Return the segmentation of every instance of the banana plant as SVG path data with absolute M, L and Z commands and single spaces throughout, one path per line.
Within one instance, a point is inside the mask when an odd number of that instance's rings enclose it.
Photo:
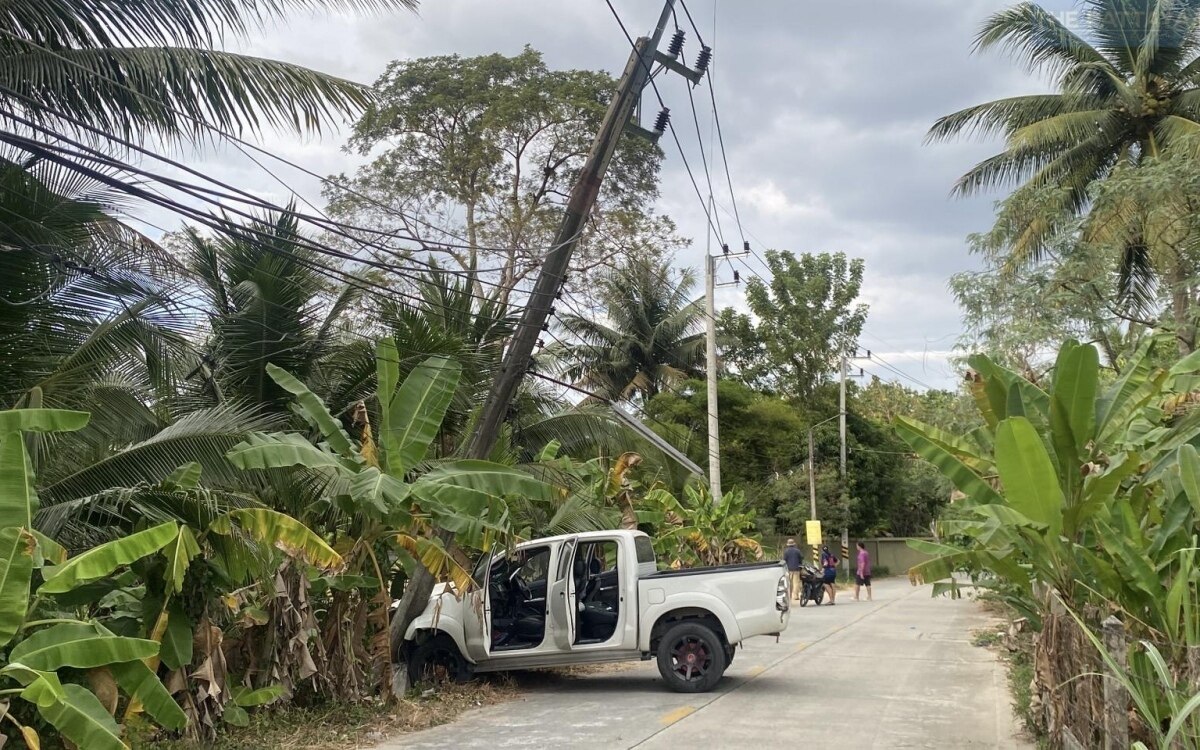
M 0 677 L 21 686 L 0 690 L 0 695 L 16 695 L 33 706 L 60 733 L 79 747 L 125 748 L 114 714 L 116 703 L 103 703 L 95 691 L 62 680 L 58 673 L 61 669 L 85 670 L 91 681 L 111 685 L 114 702 L 117 688 L 128 696 L 127 713 L 142 712 L 167 729 L 183 730 L 189 720 L 155 673 L 160 657 L 170 662 L 182 643 L 192 643 L 191 625 L 177 615 L 168 622 L 168 600 L 181 591 L 184 577 L 208 535 L 238 535 L 326 568 L 339 567 L 342 559 L 317 536 L 290 517 L 259 507 L 238 508 L 214 517 L 208 527 L 194 529 L 169 519 L 74 555 L 32 527 L 39 505 L 25 433 L 79 430 L 89 422 L 87 413 L 40 409 L 0 411 L 0 567 L 0 647 L 9 647 L 7 663 L 0 667 Z M 156 556 L 162 581 L 154 587 L 167 592 L 157 623 L 142 638 L 113 633 L 101 622 L 63 617 L 81 602 L 94 601 L 126 584 L 132 568 Z M 176 492 L 198 491 L 199 465 L 186 465 L 165 481 L 161 490 Z M 20 731 L 32 748 L 40 742 L 33 727 L 20 725 Z M 18 723 L 15 714 L 5 711 L 7 721 Z M 50 613 L 53 617 L 30 619 L 40 613 Z
M 943 541 L 909 543 L 932 557 L 909 571 L 914 581 L 936 581 L 935 593 L 958 590 L 951 577 L 958 570 L 975 574 L 977 584 L 995 587 L 1007 601 L 1038 624 L 1044 607 L 1039 586 L 1055 589 L 1066 601 L 1105 600 L 1121 607 L 1133 619 L 1158 633 L 1196 633 L 1190 593 L 1196 582 L 1190 561 L 1200 510 L 1200 461 L 1192 444 L 1200 435 L 1200 412 L 1176 416 L 1168 407 L 1175 395 L 1192 389 L 1200 358 L 1192 355 L 1167 368 L 1154 368 L 1148 345 L 1138 350 L 1111 385 L 1101 388 L 1097 351 L 1092 346 L 1067 341 L 1060 350 L 1048 391 L 980 356 L 970 359 L 975 375 L 970 387 L 987 426 L 968 437 L 951 435 L 903 417 L 896 419 L 897 432 L 917 453 L 938 467 L 966 497 L 957 518 L 941 523 Z
M 88 413 L 38 409 L 0 411 L 0 541 L 0 646 L 8 649 L 7 663 L 0 667 L 0 678 L 20 686 L 0 689 L 0 697 L 18 697 L 35 708 L 47 722 L 77 746 L 106 750 L 126 747 L 110 710 L 88 688 L 62 680 L 59 669 L 83 670 L 119 685 L 122 691 L 145 706 L 146 712 L 163 727 L 180 730 L 188 723 L 185 715 L 145 661 L 158 656 L 159 644 L 152 640 L 117 636 L 98 623 L 61 618 L 30 620 L 29 614 L 88 583 L 108 577 L 121 568 L 164 549 L 180 532 L 173 522 L 146 529 L 71 557 L 51 540 L 31 529 L 38 502 L 25 433 L 76 430 L 86 425 Z M 5 705 L 4 718 L 17 725 L 27 745 L 34 749 L 41 745 L 35 729 L 21 723 Z
M 391 339 L 380 340 L 376 352 L 379 410 L 382 422 L 377 443 L 368 422 L 357 444 L 319 398 L 294 376 L 272 365 L 267 368 L 273 380 L 294 397 L 294 408 L 322 438 L 317 445 L 294 433 L 254 434 L 227 455 L 234 465 L 244 470 L 301 467 L 328 475 L 335 500 L 346 514 L 360 519 L 354 532 L 359 540 L 387 539 L 403 552 L 421 560 L 435 575 L 448 577 L 461 588 L 469 582 L 469 572 L 427 531 L 434 527 L 454 532 L 459 543 L 474 548 L 485 548 L 508 531 L 505 495 L 547 496 L 550 487 L 530 475 L 501 464 L 476 460 L 426 460 L 455 390 L 461 369 L 455 361 L 432 356 L 416 367 L 402 383 L 398 382 L 398 353 Z
M 390 579 L 393 559 L 410 569 L 418 561 L 436 577 L 450 580 L 458 591 L 465 591 L 471 580 L 466 565 L 432 533 L 436 529 L 450 531 L 459 546 L 483 550 L 511 534 L 506 496 L 550 498 L 551 487 L 529 474 L 492 461 L 436 458 L 430 455 L 457 386 L 462 367 L 443 356 L 426 358 L 400 383 L 398 350 L 391 338 L 378 341 L 376 352 L 377 397 L 380 428 L 377 442 L 364 404 L 357 407 L 355 418 L 362 434 L 354 441 L 321 400 L 298 379 L 272 364 L 267 367 L 270 377 L 293 398 L 293 408 L 321 438 L 316 444 L 295 433 L 254 434 L 227 454 L 232 463 L 245 471 L 299 467 L 327 476 L 329 495 L 347 520 L 340 525 L 334 546 L 347 558 L 345 574 L 374 577 L 375 605 L 369 615 L 378 630 L 372 638 L 372 662 L 382 684 L 390 664 L 390 646 L 387 640 Z M 356 631 L 338 643 L 357 642 L 365 635 Z M 380 562 L 380 551 L 392 556 Z
M 755 514 L 747 506 L 743 490 L 733 489 L 724 493 L 719 504 L 714 505 L 707 489 L 690 484 L 685 488 L 686 502 L 682 502 L 668 491 L 658 487 L 646 493 L 643 503 L 648 510 L 638 512 L 639 521 L 661 524 L 655 538 L 656 552 L 676 568 L 686 565 L 718 565 L 763 559 L 765 552 L 760 539 L 754 534 Z

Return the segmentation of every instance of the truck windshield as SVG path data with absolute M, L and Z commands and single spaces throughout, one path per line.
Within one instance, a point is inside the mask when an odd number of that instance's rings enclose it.
M 637 536 L 634 541 L 637 561 L 639 564 L 646 563 L 656 563 L 655 555 L 651 541 L 647 536 Z

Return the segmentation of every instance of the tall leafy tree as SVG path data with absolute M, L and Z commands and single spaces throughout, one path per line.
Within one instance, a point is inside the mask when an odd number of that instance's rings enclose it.
M 695 280 L 692 271 L 673 272 L 668 262 L 645 257 L 630 259 L 624 266 L 602 275 L 597 294 L 603 311 L 599 319 L 578 314 L 562 315 L 561 320 L 566 334 L 575 340 L 552 351 L 563 358 L 566 372 L 588 390 L 608 399 L 649 399 L 682 380 L 699 374 L 704 354 L 704 336 L 699 330 L 703 314 L 702 301 L 690 299 Z
M 804 397 L 813 395 L 818 387 L 827 381 L 840 356 L 853 351 L 867 315 L 867 305 L 856 304 L 865 266 L 860 259 L 849 260 L 843 253 L 797 254 L 768 250 L 766 260 L 771 273 L 770 282 L 752 278 L 747 287 L 747 298 L 753 317 L 727 309 L 720 314 L 719 327 L 724 344 L 724 363 L 748 382 L 760 387 L 771 388 L 789 396 Z
M 793 404 L 774 395 L 757 392 L 740 381 L 723 377 L 718 383 L 718 412 L 720 423 L 722 474 L 724 483 L 729 486 L 746 486 L 789 471 L 804 460 L 807 454 L 805 444 L 806 421 L 804 413 Z M 668 440 L 692 432 L 696 434 L 688 444 L 690 457 L 703 467 L 707 461 L 707 395 L 703 380 L 683 382 L 676 391 L 660 393 L 647 404 L 646 409 L 657 425 L 670 425 Z
M 358 224 L 425 240 L 424 245 L 452 267 L 489 272 L 476 278 L 476 291 L 483 296 L 487 282 L 496 283 L 502 303 L 520 281 L 534 272 L 557 230 L 563 206 L 616 86 L 605 72 L 548 69 L 539 52 L 529 48 L 512 57 L 496 54 L 467 58 L 454 55 L 392 62 L 374 86 L 375 101 L 356 125 L 347 150 L 376 157 L 348 180 L 327 190 L 333 212 Z M 656 195 L 661 150 L 640 138 L 625 138 L 618 146 L 597 206 L 573 259 L 575 273 L 611 265 L 617 257 L 648 252 L 659 253 L 679 243 L 672 224 L 646 210 Z M 411 242 L 400 242 L 384 251 L 388 259 L 411 252 Z M 371 233 L 372 242 L 387 244 L 378 233 Z

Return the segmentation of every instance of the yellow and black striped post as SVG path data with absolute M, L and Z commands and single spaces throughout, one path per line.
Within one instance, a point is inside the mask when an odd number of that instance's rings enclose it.
M 844 529 L 841 536 L 841 558 L 847 578 L 849 577 L 851 568 L 850 568 L 848 535 L 848 531 Z

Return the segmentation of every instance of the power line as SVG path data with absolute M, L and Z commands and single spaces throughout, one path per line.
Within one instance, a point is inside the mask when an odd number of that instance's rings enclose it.
M 898 377 L 905 379 L 918 386 L 927 390 L 938 390 L 938 389 L 904 372 L 877 358 L 873 355 L 870 361 L 884 369 L 892 375 L 883 377 L 876 372 L 872 372 L 866 365 L 859 365 L 864 369 L 871 374 L 886 380 Z
M 85 266 L 58 257 L 53 253 L 35 248 L 28 248 L 31 252 L 40 255 L 53 264 L 61 263 L 68 270 L 112 283 L 118 283 L 122 281 L 95 267 Z M 171 296 L 172 288 L 168 287 L 160 290 L 156 295 L 165 307 L 177 307 L 195 312 L 206 318 L 221 318 L 226 314 Z M 256 320 L 255 324 L 272 334 L 277 334 L 280 338 L 274 341 L 266 341 L 248 342 L 247 347 L 264 343 L 280 343 L 294 333 L 274 327 L 264 320 Z M 351 328 L 339 327 L 338 331 L 343 334 L 372 344 L 377 343 L 378 339 Z M 259 298 L 255 302 L 289 311 L 293 309 L 267 299 Z M 442 352 L 413 351 L 414 356 L 437 356 Z M 304 344 L 297 344 L 264 357 L 302 348 Z M 266 274 L 280 280 L 287 280 L 275 275 Z M 397 361 L 396 364 L 407 364 L 407 361 Z M 386 333 L 381 332 L 380 337 L 387 337 Z M 257 360 L 247 360 L 252 363 Z
M 1 28 L 0 34 L 26 46 L 47 54 L 93 77 L 101 79 L 154 104 L 165 107 L 224 139 L 276 160 L 321 181 L 322 183 L 336 187 L 364 200 L 392 215 L 428 227 L 467 244 L 460 245 L 442 242 L 436 243 L 446 247 L 507 252 L 513 249 L 508 247 L 492 247 L 469 244 L 469 240 L 413 215 L 408 214 L 373 198 L 268 151 L 176 108 L 169 107 L 166 102 L 134 89 L 114 78 L 97 72 L 48 48 Z M 45 105 L 5 87 L 1 87 L 8 95 L 20 98 L 44 109 L 48 109 Z M 425 245 L 424 239 L 414 235 L 399 238 Z M 102 133 L 105 138 L 118 142 L 122 140 L 112 134 Z M 554 246 L 539 247 L 528 249 L 552 251 Z
M 0 110 L 5 115 L 33 129 L 81 150 L 71 151 L 65 148 L 47 145 L 41 146 L 88 161 L 92 161 L 164 184 L 195 199 L 252 220 L 258 218 L 242 210 L 232 208 L 218 199 L 224 199 L 266 210 L 286 213 L 357 243 L 360 247 L 390 253 L 394 251 L 367 242 L 344 231 L 342 227 L 357 231 L 362 229 L 329 220 L 323 221 L 294 210 L 282 208 L 249 193 L 202 174 L 194 169 L 135 144 L 113 137 L 117 142 L 138 152 L 208 181 L 229 192 L 204 187 L 160 175 L 132 165 L 72 139 L 58 132 L 6 110 Z M 304 244 L 312 251 L 377 268 L 413 281 L 421 281 L 419 277 L 408 275 L 402 269 L 367 258 L 353 256 L 307 239 Z M 502 285 L 465 272 L 439 268 L 411 257 L 405 259 L 424 267 L 431 272 L 442 272 L 471 278 L 472 282 L 501 289 Z M 184 205 L 156 193 L 160 199 L 155 203 L 178 213 L 186 213 L 179 209 Z M 105 136 L 105 132 L 75 120 L 78 126 L 90 130 L 98 135 Z M 19 138 L 27 143 L 21 136 L 0 133 L 0 138 Z M 70 116 L 48 109 L 51 114 L 65 118 Z M 13 143 L 24 150 L 31 151 L 28 147 Z M 474 295 L 482 301 L 491 299 Z M 127 192 L 122 184 L 115 186 Z M 36 102 L 22 96 L 37 107 Z M 0 90 L 11 91 L 1 85 Z
M 263 224 L 256 218 L 247 214 L 251 221 L 249 226 L 240 225 L 226 218 L 219 218 L 157 195 L 144 188 L 123 182 L 104 173 L 77 163 L 70 168 L 101 183 L 115 188 L 153 204 L 167 207 L 223 234 L 254 243 L 270 253 L 284 258 L 336 282 L 352 286 L 365 293 L 372 294 L 387 303 L 398 297 L 413 301 L 420 305 L 439 307 L 449 310 L 444 304 L 430 303 L 427 299 L 384 286 L 341 269 L 324 265 L 315 260 L 287 252 L 275 245 L 282 243 L 297 249 L 320 253 L 328 249 L 302 238 L 292 239 L 269 233 L 257 228 Z M 63 163 L 63 159 L 54 147 L 36 143 L 12 134 L 0 133 L 0 140 L 6 140 L 31 153 L 37 153 L 56 163 Z M 361 259 L 342 255 L 350 261 L 361 263 Z M 477 299 L 485 299 L 469 292 L 464 293 Z M 419 281 L 425 281 L 419 277 L 406 277 Z M 87 154 L 73 154 L 87 158 Z

